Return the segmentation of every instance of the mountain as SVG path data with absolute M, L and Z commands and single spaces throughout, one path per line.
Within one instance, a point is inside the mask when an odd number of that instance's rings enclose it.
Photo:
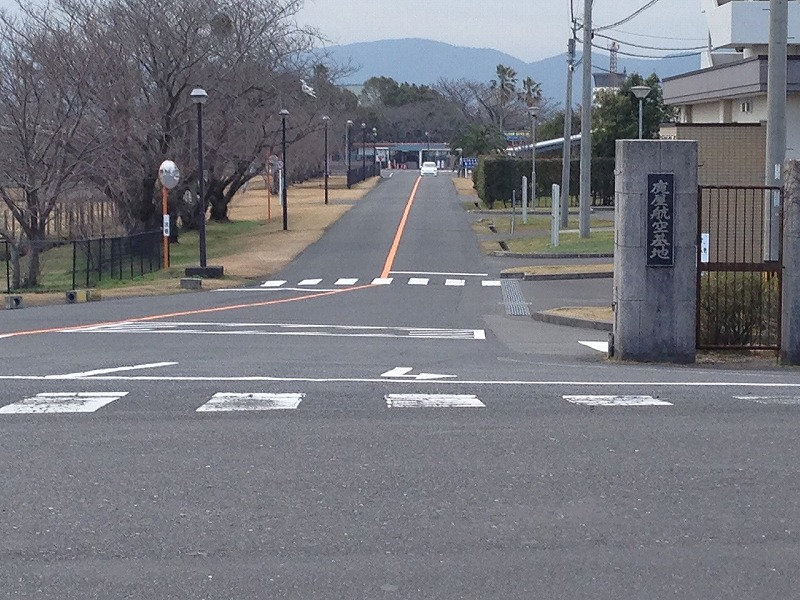
M 520 79 L 530 76 L 541 85 L 544 96 L 553 100 L 556 104 L 563 105 L 566 87 L 566 53 L 530 63 L 496 50 L 456 46 L 431 40 L 410 38 L 357 43 L 326 47 L 326 52 L 337 64 L 350 64 L 355 71 L 341 83 L 352 86 L 359 85 L 371 77 L 386 76 L 400 82 L 431 85 L 443 78 L 454 80 L 462 79 L 487 82 L 495 77 L 497 64 L 513 67 Z M 630 58 L 618 56 L 618 72 L 638 73 L 646 77 L 655 72 L 661 79 L 700 68 L 699 56 L 660 59 L 656 60 Z M 609 54 L 595 51 L 593 55 L 594 71 L 608 71 Z M 573 103 L 579 103 L 581 91 L 581 67 L 577 66 L 573 79 Z

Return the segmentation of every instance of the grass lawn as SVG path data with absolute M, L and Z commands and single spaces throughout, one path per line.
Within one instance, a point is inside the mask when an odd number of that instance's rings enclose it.
M 550 246 L 550 236 L 541 236 L 511 239 L 506 242 L 509 251 L 517 253 L 562 253 L 566 254 L 575 253 L 612 253 L 614 244 L 614 231 L 597 231 L 591 233 L 590 238 L 580 238 L 579 233 L 562 233 L 559 237 L 559 245 L 556 247 Z

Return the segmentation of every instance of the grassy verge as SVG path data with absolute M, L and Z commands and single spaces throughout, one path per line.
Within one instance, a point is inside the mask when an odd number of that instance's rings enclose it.
M 562 254 L 585 253 L 613 253 L 614 237 L 614 231 L 600 231 L 592 232 L 590 238 L 580 238 L 579 233 L 562 233 L 559 238 L 559 245 L 555 247 L 551 246 L 549 236 L 543 236 L 511 239 L 506 242 L 509 252 L 528 254 L 543 253 Z

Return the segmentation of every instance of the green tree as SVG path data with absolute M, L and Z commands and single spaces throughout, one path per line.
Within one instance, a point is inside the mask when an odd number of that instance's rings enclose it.
M 601 157 L 615 157 L 615 140 L 622 139 L 634 139 L 638 137 L 638 120 L 639 102 L 631 91 L 632 86 L 645 85 L 652 89 L 643 102 L 643 139 L 652 139 L 658 137 L 659 127 L 662 122 L 674 119 L 674 111 L 664 105 L 661 83 L 656 74 L 652 74 L 646 79 L 635 73 L 627 79 L 619 90 L 602 90 L 596 95 L 593 113 L 593 133 L 592 137 L 593 155 Z
M 503 132 L 494 125 L 471 125 L 462 130 L 451 140 L 451 148 L 462 148 L 462 155 L 466 157 L 475 157 L 496 151 L 505 149 L 507 144 Z

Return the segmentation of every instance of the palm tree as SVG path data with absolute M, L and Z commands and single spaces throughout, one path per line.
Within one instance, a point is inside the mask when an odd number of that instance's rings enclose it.
M 520 99 L 529 107 L 540 104 L 542 97 L 541 84 L 537 82 L 531 77 L 526 77 L 522 83 L 522 90 L 520 93 Z
M 498 91 L 498 100 L 499 108 L 498 113 L 499 127 L 503 131 L 506 112 L 506 107 L 516 91 L 518 73 L 512 68 L 498 63 L 496 70 L 497 79 L 491 81 L 491 89 Z

